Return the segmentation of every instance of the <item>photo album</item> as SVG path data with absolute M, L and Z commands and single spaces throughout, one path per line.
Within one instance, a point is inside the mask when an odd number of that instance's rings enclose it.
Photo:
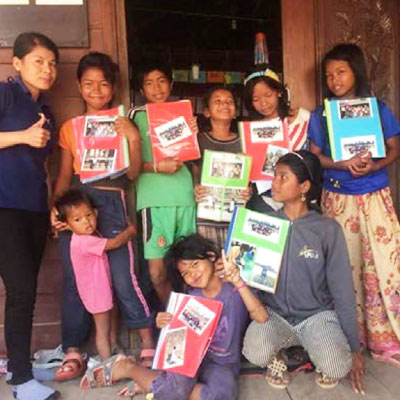
M 227 152 L 220 152 L 204 150 L 201 180 L 201 185 L 207 187 L 208 193 L 204 200 L 198 203 L 197 214 L 198 218 L 224 222 L 230 222 L 236 205 L 243 205 L 246 203 L 241 198 L 240 191 L 247 188 L 249 180 L 251 165 L 251 157 Z
M 173 317 L 170 323 L 161 330 L 157 344 L 152 368 L 159 370 L 166 370 L 184 375 L 190 377 L 194 377 L 206 353 L 215 332 L 222 311 L 223 303 L 212 299 L 197 297 L 175 292 L 171 292 L 166 312 L 172 313 Z
M 166 158 L 172 157 L 184 161 L 194 160 L 200 158 L 200 153 L 196 134 L 193 134 L 190 128 L 190 121 L 193 116 L 192 106 L 190 100 L 182 100 L 182 101 L 159 103 L 147 103 L 146 108 L 150 133 L 150 138 L 152 147 L 153 159 L 156 162 Z
M 125 173 L 129 165 L 129 150 L 127 141 L 125 136 L 117 134 L 115 130 L 115 121 L 117 117 L 124 115 L 124 107 L 120 106 L 111 109 L 102 111 L 95 115 L 86 115 L 74 118 L 72 122 L 77 149 L 77 154 L 80 160 L 81 167 L 80 176 L 81 182 L 86 183 L 109 177 L 110 178 L 115 178 Z
M 229 228 L 225 249 L 226 254 L 233 254 L 234 261 L 240 269 L 240 274 L 242 278 L 248 285 L 258 289 L 273 293 L 275 292 L 278 280 L 284 250 L 288 234 L 290 221 L 252 211 L 242 207 L 236 207 Z
M 324 104 L 327 121 L 332 159 L 336 161 L 348 160 L 360 152 L 370 152 L 373 158 L 380 158 L 385 157 L 386 152 L 382 128 L 377 101 L 376 97 L 369 97 L 367 98 L 362 98 L 342 100 L 331 100 L 325 99 Z
M 259 180 L 272 180 L 274 172 L 274 168 L 276 163 L 279 158 L 290 151 L 290 145 L 287 121 L 276 118 L 272 120 L 266 120 L 239 122 L 239 127 L 242 149 L 245 154 L 253 158 L 250 176 L 250 180 L 254 181 Z

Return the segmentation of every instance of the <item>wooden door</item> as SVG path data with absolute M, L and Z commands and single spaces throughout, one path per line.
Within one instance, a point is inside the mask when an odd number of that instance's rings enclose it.
M 60 48 L 60 62 L 58 68 L 58 78 L 48 97 L 58 126 L 67 119 L 77 115 L 83 112 L 83 107 L 76 82 L 76 72 L 79 59 L 89 51 L 99 51 L 107 53 L 119 64 L 120 70 L 121 89 L 116 93 L 116 102 L 129 106 L 129 91 L 127 57 L 124 0 L 88 0 L 89 36 L 89 48 Z M 32 351 L 42 348 L 52 348 L 61 343 L 61 318 L 62 270 L 56 240 L 48 240 L 39 278 L 36 309 L 35 309 L 32 345 Z M 0 48 L 0 80 L 5 80 L 8 76 L 16 74 L 11 65 L 12 48 Z M 4 288 L 0 279 L 0 355 L 5 354 L 5 347 L 3 331 L 5 293 Z M 58 161 L 57 151 L 50 159 L 50 174 L 53 182 L 57 173 Z M 45 30 L 45 27 L 38 26 L 37 31 Z M 20 27 L 22 33 L 25 27 Z
M 400 115 L 400 95 L 399 91 L 400 65 L 399 33 L 400 3 L 396 0 L 282 0 L 284 69 L 285 79 L 291 89 L 295 106 L 302 106 L 311 109 L 317 104 L 321 104 L 320 75 L 320 64 L 325 52 L 338 43 L 345 42 L 355 43 L 361 46 L 366 57 L 371 84 L 374 94 L 387 103 L 399 119 Z M 400 196 L 400 165 L 397 163 L 389 167 L 390 184 L 397 212 L 399 212 Z

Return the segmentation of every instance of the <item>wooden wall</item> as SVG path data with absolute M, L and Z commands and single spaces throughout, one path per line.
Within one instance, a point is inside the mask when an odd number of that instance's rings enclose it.
M 315 21 L 314 0 L 281 0 L 282 20 L 283 60 L 284 81 L 290 87 L 292 103 L 294 107 L 302 107 L 312 111 L 316 106 L 316 74 L 315 70 L 316 56 L 314 22 Z
M 58 78 L 48 97 L 58 125 L 67 119 L 82 113 L 83 109 L 76 83 L 76 69 L 80 58 L 89 51 L 99 51 L 107 53 L 119 64 L 121 72 L 121 88 L 116 94 L 116 101 L 129 106 L 129 96 L 124 4 L 124 0 L 88 0 L 88 9 L 90 48 L 60 48 L 60 63 L 58 69 Z M 38 298 L 35 312 L 33 342 L 32 349 L 53 347 L 61 343 L 61 310 L 60 306 L 61 292 L 61 265 L 56 246 L 56 241 L 49 240 L 40 275 L 38 291 Z M 11 63 L 12 49 L 6 48 L 0 48 L 0 81 L 14 74 Z M 2 321 L 5 296 L 4 289 L 0 279 L 0 354 L 5 352 Z M 53 180 L 56 173 L 57 153 L 51 159 L 51 173 Z M 39 25 L 37 31 L 41 30 Z
M 282 28 L 285 82 L 290 86 L 294 106 L 302 106 L 311 110 L 321 102 L 320 77 L 320 64 L 325 52 L 339 42 L 351 42 L 360 45 L 366 57 L 371 86 L 375 95 L 388 103 L 399 119 L 400 115 L 400 50 L 399 46 L 400 34 L 400 2 L 396 0 L 282 0 Z M 389 166 L 390 184 L 398 215 L 400 210 L 400 163 Z

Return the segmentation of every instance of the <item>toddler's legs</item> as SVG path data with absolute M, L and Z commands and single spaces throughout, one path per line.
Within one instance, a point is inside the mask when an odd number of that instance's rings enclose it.
M 96 330 L 96 344 L 97 350 L 101 359 L 104 360 L 108 359 L 111 355 L 112 350 L 111 349 L 110 335 L 111 327 L 111 311 L 93 314 Z
M 148 261 L 150 277 L 154 288 L 158 296 L 163 304 L 166 305 L 168 301 L 169 296 L 171 292 L 171 283 L 167 279 L 167 274 L 165 265 L 164 261 L 161 257 L 160 259 L 149 259 Z
M 153 349 L 155 348 L 155 344 L 153 336 L 153 332 L 151 328 L 142 328 L 138 330 L 141 338 L 142 346 L 143 349 Z
M 119 348 L 119 329 L 120 325 L 119 310 L 115 305 L 111 311 L 111 317 L 110 338 L 111 351 L 113 352 L 114 350 Z

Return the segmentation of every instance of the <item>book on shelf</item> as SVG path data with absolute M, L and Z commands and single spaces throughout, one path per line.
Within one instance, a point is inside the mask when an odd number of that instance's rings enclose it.
M 198 218 L 223 222 L 228 222 L 231 220 L 235 206 L 245 204 L 240 195 L 241 190 L 246 189 L 248 185 L 251 166 L 251 157 L 234 153 L 205 150 L 203 157 L 201 180 L 201 185 L 207 187 L 208 191 L 207 195 L 202 201 L 198 203 L 197 214 Z
M 193 115 L 192 106 L 190 100 L 182 100 L 182 101 L 159 103 L 147 103 L 146 108 L 150 133 L 150 137 L 152 148 L 153 160 L 157 162 L 170 157 L 178 159 L 181 161 L 187 161 L 200 158 L 200 153 L 197 139 L 197 135 L 192 132 L 190 128 L 190 122 Z
M 386 153 L 385 148 L 384 138 L 377 100 L 375 97 L 350 99 L 324 100 L 324 105 L 327 122 L 332 159 L 336 161 L 348 160 L 360 152 L 371 152 L 373 158 L 384 158 Z
M 235 261 L 239 268 L 241 277 L 248 285 L 261 290 L 274 293 L 277 285 L 282 261 L 283 254 L 289 230 L 289 221 L 276 217 L 252 211 L 242 207 L 236 207 L 230 224 L 225 247 L 226 254 L 232 253 Z
M 86 183 L 105 178 L 115 178 L 125 173 L 129 166 L 129 149 L 126 137 L 122 134 L 118 134 L 115 129 L 115 121 L 117 117 L 124 115 L 124 108 L 121 104 L 121 106 L 99 112 L 95 115 L 85 115 L 74 118 L 72 122 L 76 144 L 77 152 L 81 165 L 80 178 L 81 182 Z
M 259 180 L 273 180 L 275 165 L 279 158 L 290 151 L 290 145 L 287 121 L 277 118 L 272 120 L 248 121 L 239 122 L 239 127 L 242 149 L 245 154 L 251 156 L 253 160 L 250 175 L 250 180 L 254 181 Z
M 218 324 L 223 305 L 220 301 L 173 292 L 171 292 L 166 311 L 173 315 L 172 319 L 168 325 L 161 330 L 157 344 L 152 368 L 155 369 L 169 371 L 185 375 L 189 377 L 194 377 L 208 349 Z

